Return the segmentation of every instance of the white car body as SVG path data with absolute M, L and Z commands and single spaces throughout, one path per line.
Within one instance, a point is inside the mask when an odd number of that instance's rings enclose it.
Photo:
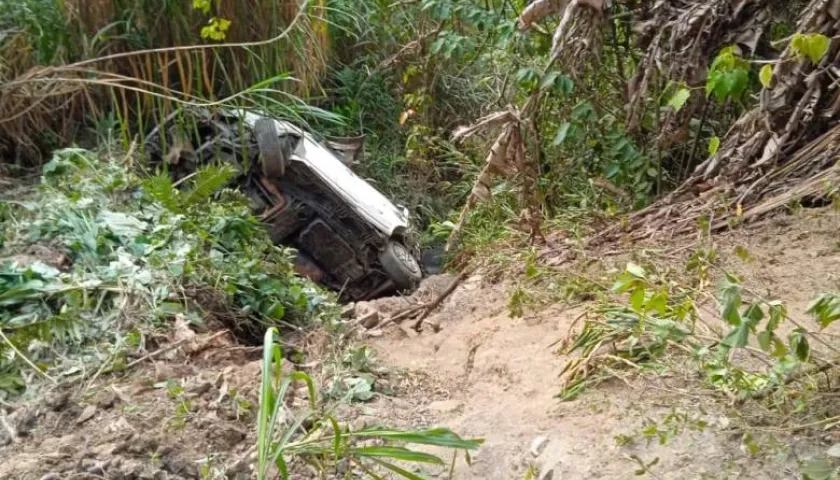
M 407 209 L 399 207 L 365 180 L 357 175 L 330 150 L 304 130 L 290 123 L 274 119 L 275 126 L 279 134 L 287 133 L 298 135 L 302 139 L 292 156 L 292 160 L 305 164 L 315 173 L 337 194 L 341 196 L 354 211 L 374 226 L 387 238 L 404 233 L 409 227 L 409 217 Z M 249 127 L 254 128 L 258 120 L 267 118 L 252 112 L 244 111 L 238 115 Z

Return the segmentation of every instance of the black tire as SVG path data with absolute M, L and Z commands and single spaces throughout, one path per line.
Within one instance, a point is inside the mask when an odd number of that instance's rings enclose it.
M 390 278 L 398 289 L 403 290 L 413 289 L 422 279 L 423 275 L 418 261 L 402 243 L 393 240 L 388 242 L 379 256 L 379 260 L 382 267 L 385 272 Z
M 273 120 L 265 118 L 257 120 L 254 128 L 260 155 L 260 160 L 263 174 L 269 178 L 278 178 L 284 175 L 287 164 L 287 157 Z

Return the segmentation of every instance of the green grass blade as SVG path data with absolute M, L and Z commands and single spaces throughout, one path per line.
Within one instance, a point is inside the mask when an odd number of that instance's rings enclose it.
M 420 444 L 468 450 L 476 449 L 482 445 L 484 441 L 483 439 L 464 439 L 459 436 L 450 430 L 445 428 L 437 428 L 426 430 L 410 431 L 406 432 L 400 431 L 381 429 L 368 429 L 350 433 L 349 436 L 357 437 L 372 438 L 372 437 L 385 439 L 391 441 L 398 441 L 415 444 Z
M 382 460 L 377 458 L 371 458 L 372 461 L 385 468 L 409 480 L 427 480 L 427 479 L 404 469 L 398 466 L 388 462 Z
M 258 479 L 264 479 L 268 466 L 267 461 L 271 447 L 271 439 L 273 431 L 273 413 L 275 409 L 276 400 L 273 394 L 273 371 L 272 356 L 275 345 L 274 337 L 277 332 L 276 328 L 269 328 L 266 332 L 264 338 L 264 345 L 258 417 Z
M 234 177 L 236 173 L 232 167 L 228 165 L 221 166 L 209 165 L 196 171 L 195 180 L 184 201 L 184 205 L 188 206 L 192 206 L 202 202 L 208 199 L 217 191 L 226 185 Z
M 342 430 L 337 421 L 332 415 L 328 415 L 327 417 L 331 424 L 333 429 L 334 438 L 333 445 L 333 450 L 334 458 L 340 458 L 342 439 Z
M 427 463 L 437 465 L 446 465 L 442 459 L 435 455 L 423 452 L 414 451 L 404 447 L 386 446 L 380 446 L 378 447 L 370 447 L 352 448 L 348 450 L 348 454 L 360 457 L 385 458 L 401 461 L 419 463 Z

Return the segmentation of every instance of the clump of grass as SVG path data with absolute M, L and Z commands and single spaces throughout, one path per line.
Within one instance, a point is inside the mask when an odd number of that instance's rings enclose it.
M 28 0 L 0 7 L 0 27 L 8 27 L 9 34 L 0 38 L 0 117 L 0 155 L 40 164 L 39 152 L 63 144 L 77 135 L 80 125 L 111 115 L 118 121 L 121 137 L 127 146 L 136 135 L 143 135 L 153 123 L 162 122 L 178 104 L 259 108 L 284 117 L 291 111 L 313 113 L 302 99 L 318 88 L 329 54 L 329 38 L 326 27 L 328 11 L 321 2 L 247 2 L 202 2 L 163 2 L 127 2 L 111 0 L 61 2 L 61 9 L 49 0 Z M 207 35 L 207 24 L 224 20 L 226 27 L 219 35 Z
M 409 469 L 418 465 L 443 469 L 447 463 L 436 455 L 408 448 L 409 444 L 467 451 L 476 449 L 484 442 L 479 439 L 464 439 L 447 428 L 407 431 L 375 426 L 354 431 L 349 427 L 339 423 L 327 407 L 319 402 L 318 392 L 309 376 L 301 372 L 282 372 L 282 349 L 276 341 L 278 332 L 272 328 L 265 332 L 258 418 L 258 464 L 257 479 L 262 480 L 270 477 L 270 469 L 273 465 L 283 480 L 291 478 L 297 461 L 312 467 L 322 476 L 342 471 L 374 479 L 382 478 L 383 472 L 390 472 L 401 478 L 416 480 L 426 477 Z M 308 409 L 297 413 L 288 412 L 285 403 L 286 394 L 294 381 L 305 383 L 308 392 L 309 402 Z

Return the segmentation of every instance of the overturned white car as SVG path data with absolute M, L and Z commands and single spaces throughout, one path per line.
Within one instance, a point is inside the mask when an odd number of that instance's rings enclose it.
M 253 211 L 266 223 L 273 241 L 293 247 L 298 251 L 297 271 L 338 292 L 346 299 L 365 300 L 396 290 L 411 290 L 424 276 L 409 239 L 410 225 L 407 210 L 396 205 L 348 167 L 342 154 L 316 139 L 314 135 L 291 123 L 243 111 L 199 115 L 193 128 L 179 130 L 174 124 L 158 130 L 158 134 L 167 135 L 166 143 L 151 137 L 147 143 L 153 153 L 163 158 L 167 153 L 157 150 L 155 145 L 178 143 L 177 137 L 188 131 L 190 148 L 180 148 L 178 153 L 182 158 L 177 163 L 185 172 L 202 163 L 221 160 L 238 164 L 242 173 L 239 185 L 252 202 Z

